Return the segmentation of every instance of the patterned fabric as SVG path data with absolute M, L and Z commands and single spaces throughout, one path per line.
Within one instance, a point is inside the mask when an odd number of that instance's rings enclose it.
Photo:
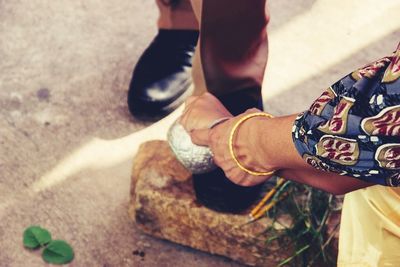
M 400 50 L 400 42 L 396 51 L 391 55 L 363 67 L 346 76 L 327 89 L 312 105 L 310 109 L 298 115 L 293 128 L 293 137 L 296 148 L 306 162 L 315 168 L 361 179 L 365 181 L 388 186 L 400 186 Z

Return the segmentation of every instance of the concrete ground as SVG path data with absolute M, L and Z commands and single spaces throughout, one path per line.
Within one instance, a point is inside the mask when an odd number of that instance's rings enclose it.
M 54 238 L 67 240 L 75 248 L 76 258 L 69 266 L 241 266 L 229 260 L 149 237 L 141 233 L 127 216 L 131 162 L 134 152 L 133 146 L 125 145 L 124 140 L 131 135 L 130 144 L 135 141 L 133 133 L 149 125 L 133 119 L 128 112 L 125 99 L 132 69 L 142 51 L 154 35 L 157 11 L 153 1 L 141 0 L 98 1 L 94 0 L 62 0 L 56 1 L 0 0 L 0 238 L 0 266 L 45 266 L 38 253 L 25 250 L 22 245 L 22 233 L 27 226 L 34 224 L 49 228 Z M 265 81 L 265 100 L 268 111 L 277 114 L 285 114 L 306 109 L 314 98 L 329 85 L 353 69 L 390 53 L 400 40 L 400 0 L 373 1 L 347 0 L 336 1 L 312 0 L 293 1 L 289 0 L 270 0 L 272 19 L 270 26 L 270 58 Z

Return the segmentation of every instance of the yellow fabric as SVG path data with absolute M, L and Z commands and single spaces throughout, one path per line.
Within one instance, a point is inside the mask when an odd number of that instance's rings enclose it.
M 339 246 L 338 267 L 373 267 L 377 266 L 394 267 L 400 267 L 400 188 L 393 188 L 376 185 L 347 194 L 344 201 L 341 222 L 339 242 Z

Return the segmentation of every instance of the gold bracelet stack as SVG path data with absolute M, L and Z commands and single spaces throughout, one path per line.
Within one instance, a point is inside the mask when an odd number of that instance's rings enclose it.
M 239 168 L 249 174 L 256 176 L 267 176 L 271 175 L 275 173 L 275 170 L 272 171 L 262 172 L 251 170 L 242 165 L 237 158 L 234 151 L 233 144 L 233 140 L 236 132 L 239 126 L 245 121 L 251 118 L 256 117 L 264 117 L 273 118 L 273 116 L 267 113 L 262 112 L 258 112 L 256 113 L 252 113 L 245 116 L 240 119 L 233 127 L 230 134 L 229 139 L 229 147 L 231 156 Z

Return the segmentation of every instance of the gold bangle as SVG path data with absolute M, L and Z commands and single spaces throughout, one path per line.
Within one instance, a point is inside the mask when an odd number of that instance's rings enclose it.
M 251 118 L 256 117 L 264 117 L 273 118 L 273 116 L 267 113 L 259 112 L 255 113 L 252 113 L 245 116 L 240 119 L 233 127 L 230 134 L 229 139 L 229 147 L 231 156 L 239 168 L 247 173 L 248 173 L 255 176 L 266 176 L 271 175 L 275 173 L 275 170 L 266 172 L 262 172 L 251 170 L 242 165 L 237 158 L 234 152 L 233 145 L 233 139 L 236 132 L 239 126 L 245 121 Z

